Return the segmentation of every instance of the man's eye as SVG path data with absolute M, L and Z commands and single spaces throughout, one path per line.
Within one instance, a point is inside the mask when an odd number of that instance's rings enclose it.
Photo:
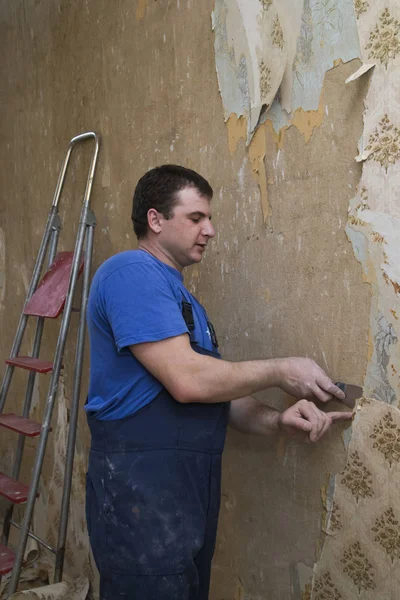
M 198 218 L 193 218 L 191 220 L 195 223 L 197 223 L 201 220 Z

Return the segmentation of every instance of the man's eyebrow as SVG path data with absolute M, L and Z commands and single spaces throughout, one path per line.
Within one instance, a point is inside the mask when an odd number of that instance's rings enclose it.
M 188 216 L 190 217 L 194 217 L 209 218 L 211 221 L 211 215 L 209 216 L 204 213 L 200 211 L 195 211 L 191 213 L 190 212 Z

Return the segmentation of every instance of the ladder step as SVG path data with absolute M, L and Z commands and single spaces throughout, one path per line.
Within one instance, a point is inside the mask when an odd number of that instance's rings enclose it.
M 7 547 L 0 544 L 0 576 L 4 575 L 11 571 L 13 567 L 15 559 L 15 553 Z
M 30 437 L 34 437 L 40 435 L 41 429 L 41 424 L 34 421 L 34 420 L 13 414 L 0 414 L 0 426 L 4 427 Z
M 72 267 L 74 252 L 59 252 L 33 295 L 24 308 L 24 314 L 34 316 L 52 318 L 57 318 L 63 310 L 67 294 Z M 79 268 L 79 276 L 83 269 L 83 256 Z
M 29 491 L 29 487 L 27 485 L 23 484 L 1 472 L 0 473 L 0 495 L 6 498 L 10 501 L 15 504 L 20 504 L 26 502 L 28 495 Z M 37 493 L 36 497 L 40 496 Z
M 27 356 L 23 356 L 21 357 L 9 358 L 4 361 L 8 364 L 17 367 L 40 373 L 47 373 L 53 371 L 53 362 L 45 361 Z

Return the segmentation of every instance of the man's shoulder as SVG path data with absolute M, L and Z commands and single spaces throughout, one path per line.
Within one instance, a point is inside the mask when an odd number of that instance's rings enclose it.
M 137 267 L 137 270 L 143 272 L 154 270 L 158 266 L 152 261 L 150 256 L 143 252 L 138 250 L 128 250 L 130 251 L 125 251 L 112 256 L 102 263 L 96 272 L 95 277 L 98 281 L 100 283 L 114 274 L 121 271 L 127 270 L 132 271 Z

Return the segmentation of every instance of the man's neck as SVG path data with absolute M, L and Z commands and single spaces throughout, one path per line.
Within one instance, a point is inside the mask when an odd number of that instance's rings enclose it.
M 181 273 L 183 269 L 181 266 L 174 262 L 172 258 L 167 254 L 163 250 L 146 239 L 147 240 L 139 240 L 138 249 L 145 251 L 167 265 L 176 269 Z

